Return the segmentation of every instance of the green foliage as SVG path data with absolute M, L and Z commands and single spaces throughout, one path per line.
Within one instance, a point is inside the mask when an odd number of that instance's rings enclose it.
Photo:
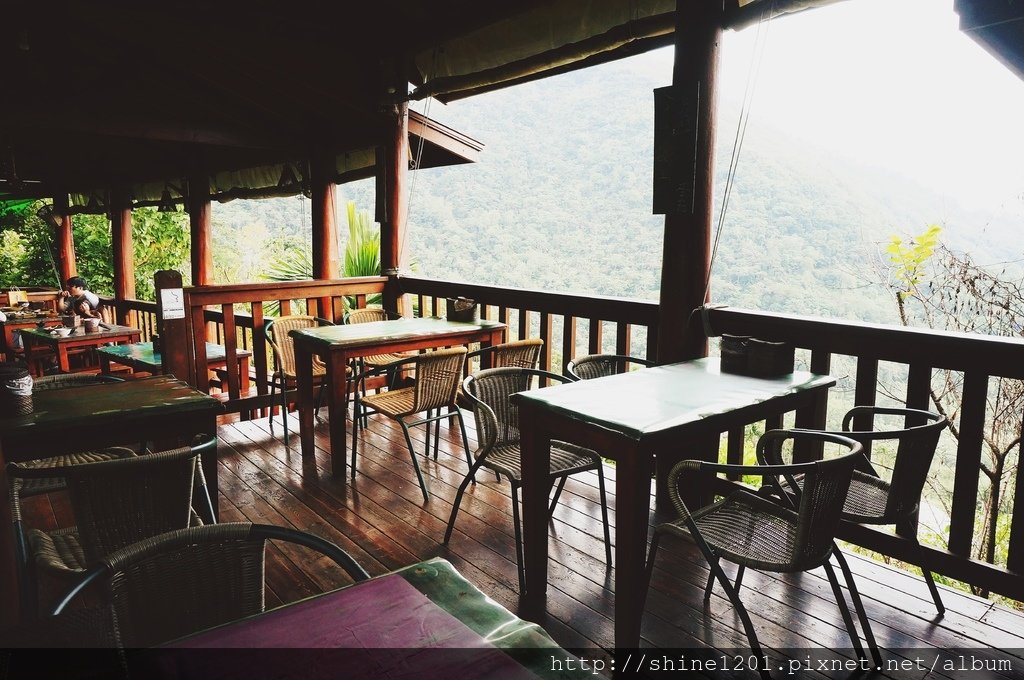
M 349 200 L 347 204 L 349 235 L 344 258 L 344 276 L 349 277 L 372 276 L 379 276 L 381 271 L 380 250 L 380 230 L 372 222 L 368 211 L 357 211 L 355 201 Z
M 189 258 L 190 239 L 187 214 L 178 212 L 159 212 L 154 208 L 138 208 L 132 212 L 132 230 L 136 293 L 138 299 L 151 300 L 155 298 L 153 275 L 159 269 L 174 269 L 182 271 L 186 278 L 190 271 Z M 79 273 L 85 277 L 93 291 L 102 294 L 113 294 L 112 245 L 110 223 L 104 215 L 76 215 L 73 221 L 76 255 Z
M 24 285 L 26 279 L 22 266 L 26 252 L 26 247 L 23 237 L 15 229 L 3 229 L 0 233 L 0 288 L 9 288 L 13 286 Z
M 935 250 L 939 243 L 939 235 L 943 228 L 933 224 L 924 233 L 912 238 L 905 244 L 902 239 L 895 235 L 890 237 L 889 244 L 885 250 L 893 267 L 893 274 L 896 280 L 897 294 L 903 299 L 916 294 L 917 288 L 924 276 L 926 264 L 934 254 Z

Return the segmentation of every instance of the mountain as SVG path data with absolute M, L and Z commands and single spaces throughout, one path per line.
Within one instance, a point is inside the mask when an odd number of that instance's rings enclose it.
M 658 299 L 663 217 L 652 214 L 653 89 L 667 84 L 670 77 L 627 60 L 443 105 L 432 101 L 423 112 L 485 143 L 479 163 L 412 173 L 407 248 L 423 276 L 547 290 Z M 870 166 L 799 138 L 792 131 L 759 123 L 754 115 L 746 128 L 713 269 L 712 298 L 741 307 L 887 322 L 894 321 L 894 306 L 883 286 L 883 249 L 891 234 L 907 237 L 936 222 L 945 225 L 944 240 L 954 248 L 972 250 L 979 262 L 1006 260 L 1006 239 L 1018 231 L 1023 220 L 1013 211 L 962 207 L 952 197 L 934 191 L 886 165 L 885 158 Z M 308 234 L 308 211 L 297 198 L 268 201 L 237 201 L 214 208 L 215 221 L 232 230 L 257 221 L 269 235 Z M 720 103 L 716 185 L 716 228 L 733 147 L 739 104 L 724 97 Z M 373 212 L 373 182 L 364 181 L 339 187 L 339 205 L 350 199 Z

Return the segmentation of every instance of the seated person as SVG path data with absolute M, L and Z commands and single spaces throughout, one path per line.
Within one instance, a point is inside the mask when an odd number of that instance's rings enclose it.
M 66 290 L 61 291 L 60 306 L 62 311 L 89 318 L 96 318 L 100 316 L 99 310 L 100 302 L 99 297 L 94 293 L 88 290 L 86 281 L 81 277 L 76 276 L 68 279 L 66 283 Z

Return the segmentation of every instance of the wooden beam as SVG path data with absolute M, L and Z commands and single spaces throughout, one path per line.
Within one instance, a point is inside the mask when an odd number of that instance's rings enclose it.
M 707 339 L 688 322 L 692 313 L 710 297 L 708 282 L 710 267 L 715 133 L 716 79 L 723 17 L 720 3 L 703 0 L 693 3 L 678 3 L 673 84 L 674 94 L 684 108 L 689 106 L 694 116 L 695 152 L 692 165 L 684 164 L 692 173 L 674 178 L 679 188 L 693 194 L 678 211 L 666 213 L 660 296 L 660 312 L 658 347 L 658 362 L 663 363 L 707 355 Z M 655 145 L 669 143 L 671 138 L 656 135 Z
M 75 255 L 71 217 L 68 211 L 69 206 L 68 193 L 60 192 L 54 196 L 53 203 L 56 213 L 61 217 L 61 222 L 56 231 L 57 258 L 61 285 L 71 277 L 76 276 L 77 270 Z
M 111 192 L 111 223 L 114 295 L 116 301 L 134 299 L 136 295 L 134 257 L 132 231 L 132 213 L 130 196 L 126 190 L 122 188 Z M 127 311 L 119 306 L 119 323 L 127 323 Z
M 407 102 L 402 102 L 392 106 L 388 113 L 389 124 L 383 146 L 383 163 L 379 164 L 378 172 L 383 175 L 378 182 L 378 187 L 384 187 L 383 196 L 378 192 L 378 215 L 383 211 L 381 222 L 381 274 L 396 278 L 402 270 L 404 253 L 403 249 L 408 208 L 407 199 L 407 190 L 409 154 L 408 127 L 409 114 Z M 396 287 L 390 287 L 385 291 L 384 306 L 390 313 L 404 315 L 406 306 L 402 298 L 392 294 Z
M 336 186 L 334 182 L 335 171 L 333 154 L 320 154 L 310 159 L 310 174 L 312 237 L 312 262 L 314 279 L 335 279 L 341 276 L 341 268 L 339 258 L 336 212 Z M 344 310 L 332 310 L 328 314 L 331 302 L 329 297 L 320 300 L 320 315 L 340 322 L 340 315 L 344 315 Z
M 192 286 L 213 284 L 212 232 L 212 214 L 209 193 L 209 181 L 206 172 L 195 172 L 188 177 L 188 187 L 186 204 L 190 222 L 190 253 Z

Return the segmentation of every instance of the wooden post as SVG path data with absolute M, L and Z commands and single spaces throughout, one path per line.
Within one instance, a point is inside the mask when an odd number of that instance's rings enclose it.
M 162 368 L 164 374 L 172 375 L 195 386 L 195 377 L 192 373 L 192 342 L 188 328 L 188 309 L 181 317 L 177 313 L 169 314 L 175 318 L 165 318 L 165 310 L 177 310 L 178 296 L 182 297 L 181 302 L 184 309 L 182 276 L 180 272 L 172 270 L 160 270 L 154 274 L 157 308 L 157 326 L 159 330 L 162 346 L 161 350 Z
M 708 283 L 710 268 L 715 134 L 716 80 L 722 25 L 722 4 L 711 0 L 695 2 L 676 3 L 675 58 L 671 95 L 680 115 L 672 132 L 692 134 L 693 157 L 681 159 L 680 174 L 674 177 L 675 191 L 686 199 L 676 208 L 665 211 L 665 225 L 658 336 L 658 363 L 665 363 L 707 355 L 707 342 L 698 319 L 691 319 L 693 312 L 710 298 Z M 655 137 L 655 158 L 662 152 L 672 154 L 673 150 L 660 148 L 672 140 L 668 134 Z
M 111 192 L 111 221 L 114 293 L 118 324 L 128 324 L 128 310 L 120 303 L 124 300 L 134 299 L 136 295 L 132 230 L 132 212 L 130 195 L 125 188 Z
M 335 160 L 333 154 L 320 154 L 310 158 L 310 174 L 313 277 L 326 280 L 340 278 L 340 270 L 336 208 Z M 344 313 L 344 309 L 333 309 L 330 298 L 320 298 L 320 316 L 340 322 Z
M 406 223 L 408 211 L 407 194 L 407 185 L 409 169 L 408 116 L 408 103 L 403 101 L 392 106 L 388 112 L 389 123 L 382 151 L 378 158 L 377 170 L 378 174 L 377 213 L 381 223 L 381 273 L 395 282 L 403 266 Z M 384 291 L 384 307 L 390 314 L 407 315 L 410 306 L 404 296 L 400 295 L 397 285 L 389 285 Z
M 213 283 L 212 240 L 212 227 L 211 204 L 209 194 L 209 181 L 206 173 L 197 171 L 189 175 L 187 197 L 185 204 L 190 220 L 190 251 L 192 286 L 208 285 Z
M 53 202 L 54 207 L 61 220 L 56 232 L 57 257 L 60 281 L 58 287 L 62 288 L 67 279 L 77 274 L 71 217 L 69 213 L 69 203 L 67 193 L 61 192 L 54 197 Z

